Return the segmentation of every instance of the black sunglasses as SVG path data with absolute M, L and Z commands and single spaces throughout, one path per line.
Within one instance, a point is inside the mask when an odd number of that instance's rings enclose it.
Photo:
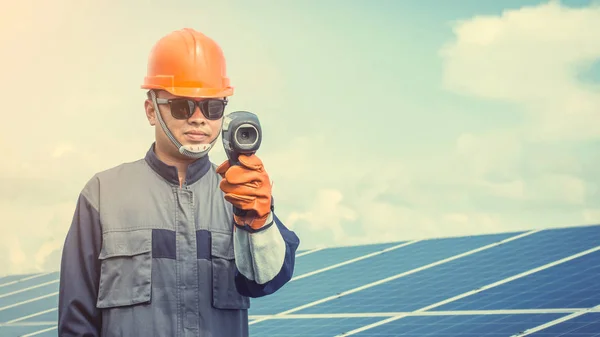
M 181 120 L 188 119 L 193 115 L 196 105 L 207 119 L 212 120 L 218 120 L 223 116 L 225 108 L 227 104 L 227 99 L 215 99 L 211 98 L 198 101 L 192 99 L 182 98 L 164 99 L 166 98 L 156 98 L 157 104 L 169 104 L 172 117 Z

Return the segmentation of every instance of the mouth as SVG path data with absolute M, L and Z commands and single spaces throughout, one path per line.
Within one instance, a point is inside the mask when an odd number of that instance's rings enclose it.
M 198 131 L 189 131 L 191 132 L 187 132 L 184 134 L 189 140 L 196 141 L 202 141 L 207 139 L 208 137 L 208 135 L 206 133 Z

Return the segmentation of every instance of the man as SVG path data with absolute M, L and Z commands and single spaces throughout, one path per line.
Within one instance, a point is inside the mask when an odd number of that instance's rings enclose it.
M 58 326 L 59 336 L 124 336 L 131 337 L 174 336 L 229 337 L 248 336 L 248 318 L 249 298 L 265 296 L 275 292 L 292 278 L 299 239 L 295 233 L 287 229 L 275 215 L 269 177 L 257 155 L 241 156 L 239 166 L 230 166 L 227 161 L 218 166 L 211 163 L 207 154 L 215 143 L 222 127 L 224 110 L 233 90 L 226 75 L 225 61 L 220 47 L 210 38 L 192 29 L 181 29 L 161 38 L 151 52 L 143 89 L 149 90 L 144 109 L 150 125 L 155 126 L 155 140 L 144 159 L 120 165 L 94 175 L 81 192 L 72 223 L 65 241 L 61 267 Z M 233 214 L 233 205 L 248 212 L 243 217 Z

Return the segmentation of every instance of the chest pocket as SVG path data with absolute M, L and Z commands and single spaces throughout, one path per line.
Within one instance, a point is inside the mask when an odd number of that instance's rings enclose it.
M 212 270 L 213 306 L 219 309 L 248 309 L 250 306 L 250 301 L 248 297 L 240 295 L 236 290 L 235 281 L 235 259 L 233 240 L 233 235 L 228 233 L 212 232 L 211 248 Z
M 101 265 L 99 288 L 97 303 L 97 308 L 106 308 L 144 303 L 151 301 L 152 241 L 152 229 L 135 229 L 134 230 L 114 231 L 103 234 L 103 243 L 99 258 Z

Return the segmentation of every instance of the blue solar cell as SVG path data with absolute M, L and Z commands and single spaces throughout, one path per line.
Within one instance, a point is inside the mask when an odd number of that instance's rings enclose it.
M 2 295 L 30 287 L 54 281 L 58 281 L 59 277 L 58 273 L 49 273 L 51 274 L 44 275 L 19 282 L 5 286 L 0 288 L 0 301 L 2 300 Z M 0 303 L 0 307 L 4 306 L 1 301 Z
M 20 279 L 27 278 L 35 275 L 37 274 L 21 274 L 17 275 L 9 275 L 1 277 L 0 278 L 0 290 L 2 290 L 3 285 L 8 284 L 6 283 L 11 283 Z
M 35 288 L 26 290 L 26 291 L 10 294 L 4 297 L 0 297 L 0 308 L 16 303 L 22 302 L 30 299 L 49 294 L 56 291 L 56 284 L 50 284 Z
M 38 308 L 41 310 L 35 310 L 35 312 L 30 313 L 32 314 L 39 314 L 28 318 L 20 320 L 19 322 L 57 322 L 58 318 L 58 311 L 56 307 L 56 306 L 53 308 L 45 308 L 47 309 Z M 52 310 L 48 312 L 46 312 L 48 310 Z
M 452 261 L 370 288 L 311 307 L 295 312 L 300 314 L 315 313 L 413 311 L 495 282 L 594 247 L 600 242 L 600 228 L 585 228 L 542 232 L 531 235 Z M 595 305 L 594 301 L 600 301 L 600 292 L 591 295 L 590 291 L 600 290 L 600 282 L 595 287 L 580 281 L 581 285 L 588 289 L 584 294 L 589 296 L 589 300 L 585 302 L 586 306 Z M 590 270 L 588 265 L 588 270 L 582 269 L 586 276 L 576 276 L 584 281 L 600 277 L 597 271 Z M 558 275 L 553 274 L 551 278 L 553 283 L 549 284 L 546 289 L 560 291 L 555 282 Z M 452 310 L 465 309 L 489 309 L 483 305 L 476 307 L 461 307 L 449 305 Z M 531 281 L 524 281 L 521 288 L 534 287 Z M 589 260 L 600 261 L 599 253 Z M 504 291 L 500 296 L 506 298 L 508 294 Z M 489 303 L 489 297 L 482 302 Z M 574 290 L 564 293 L 571 295 Z M 517 289 L 521 293 L 526 289 Z M 600 264 L 595 267 L 600 271 Z M 523 299 L 522 294 L 516 295 Z M 467 296 L 464 301 L 470 301 Z M 529 303 L 526 307 L 533 307 Z
M 56 337 L 57 335 L 57 333 L 56 326 L 52 327 L 48 327 L 40 328 L 35 335 L 35 337 Z M 45 331 L 46 332 L 41 332 L 41 331 Z
M 359 318 L 326 318 L 304 319 L 276 319 L 261 322 L 250 326 L 249 335 L 253 337 L 303 337 L 307 336 L 316 337 L 331 337 L 375 322 L 382 319 L 371 317 Z
M 517 314 L 515 315 L 468 315 L 446 316 L 417 316 L 405 317 L 358 333 L 352 336 L 359 337 L 372 337 L 425 336 L 448 337 L 508 337 L 519 333 L 526 330 L 540 325 L 565 315 L 563 314 Z
M 600 337 L 600 313 L 588 313 L 568 320 L 529 335 L 529 337 L 557 337 L 566 336 L 589 337 Z
M 41 326 L 37 325 L 31 326 L 23 326 L 19 325 L 15 326 L 9 326 L 0 326 L 0 336 L 5 337 L 21 336 L 27 334 L 42 330 L 50 327 L 48 326 Z M 36 337 L 45 336 L 56 336 L 56 330 L 51 331 L 49 335 L 35 335 Z
M 361 246 L 343 247 L 329 248 L 314 252 L 307 255 L 298 257 L 294 273 L 294 276 L 297 276 L 349 260 L 388 248 L 402 243 L 398 242 L 396 243 L 391 243 L 367 245 Z
M 0 322 L 5 322 L 16 319 L 22 318 L 22 317 L 57 307 L 58 301 L 58 295 L 54 295 L 52 296 L 26 303 L 20 302 L 12 303 L 19 305 L 4 309 L 5 307 L 0 308 Z
M 438 310 L 481 310 L 504 309 L 547 308 L 581 308 L 592 307 L 600 304 L 600 256 L 600 250 L 567 262 L 538 272 L 517 280 L 489 289 L 435 309 Z
M 277 295 L 254 299 L 249 312 L 254 315 L 273 314 L 286 310 L 348 290 L 419 267 L 499 241 L 517 235 L 514 233 L 499 234 L 454 238 L 432 239 L 416 243 L 363 260 L 289 283 L 280 290 Z

